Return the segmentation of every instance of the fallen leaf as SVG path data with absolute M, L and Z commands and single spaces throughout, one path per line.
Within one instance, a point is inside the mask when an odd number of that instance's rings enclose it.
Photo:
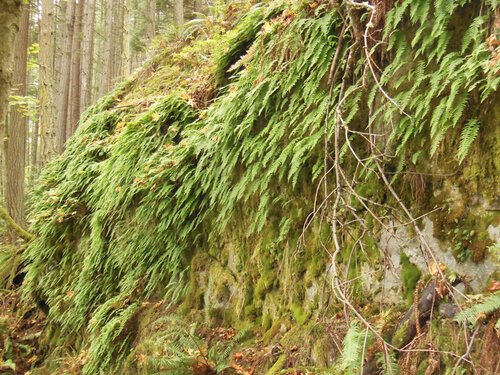
M 500 289 L 500 281 L 493 281 L 492 285 L 490 286 L 489 291 L 494 292 L 499 291 Z

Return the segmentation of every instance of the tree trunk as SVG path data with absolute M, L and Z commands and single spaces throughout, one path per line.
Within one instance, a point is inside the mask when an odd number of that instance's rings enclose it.
M 95 24 L 96 6 L 95 0 L 87 0 L 85 3 L 85 9 L 83 18 L 82 47 L 82 65 L 81 100 L 80 111 L 82 112 L 91 104 L 92 98 L 93 61 L 94 49 Z
M 113 37 L 114 41 L 113 46 L 114 63 L 113 74 L 113 86 L 116 81 L 116 78 L 124 76 L 124 62 L 122 59 L 123 50 L 124 30 L 124 7 L 123 0 L 115 0 L 114 13 L 113 22 L 114 20 Z
M 184 4 L 183 0 L 174 0 L 174 22 L 177 27 L 181 27 L 184 23 Z
M 146 36 L 148 41 L 150 41 L 155 37 L 156 27 L 156 0 L 148 0 L 147 2 L 146 13 Z
M 66 139 L 66 133 L 68 113 L 70 89 L 71 67 L 71 61 L 73 37 L 75 20 L 75 0 L 69 0 L 67 4 L 64 30 L 66 31 L 63 42 L 63 54 L 61 60 L 60 84 L 59 87 L 57 119 L 56 133 L 57 145 L 57 152 L 62 153 Z
M 39 99 L 41 104 L 40 111 L 41 141 L 41 165 L 45 164 L 56 154 L 54 106 L 54 98 L 53 94 L 54 86 L 54 5 L 53 0 L 42 0 L 42 12 L 40 29 L 40 51 L 39 56 L 40 74 Z
M 103 0 L 99 0 L 96 4 L 95 44 L 95 61 L 92 80 L 93 79 L 91 99 L 91 103 L 95 102 L 97 98 L 101 96 L 105 92 L 104 88 L 105 82 L 105 70 L 106 66 L 105 61 L 105 38 L 104 38 L 106 27 L 105 28 L 106 14 L 106 4 Z
M 105 15 L 105 19 L 104 46 L 104 59 L 106 66 L 104 76 L 104 80 L 100 94 L 103 95 L 111 89 L 113 83 L 114 75 L 113 69 L 115 65 L 114 62 L 114 46 L 115 40 L 113 20 L 113 16 L 114 10 L 115 0 L 108 0 L 106 3 Z
M 123 16 L 124 20 L 123 37 L 122 57 L 124 69 L 123 72 L 124 75 L 127 76 L 131 73 L 132 68 L 131 53 L 131 47 L 130 49 L 131 41 L 131 19 L 130 15 L 131 5 L 131 0 L 126 0 L 124 6 L 124 11 Z
M 66 141 L 75 131 L 80 117 L 81 95 L 81 62 L 82 56 L 81 52 L 83 12 L 84 0 L 79 0 L 76 10 L 74 31 L 72 47 L 72 60 L 71 97 L 71 110 L 69 114 L 69 121 L 66 130 Z
M 5 150 L 4 140 L 7 135 L 7 130 L 6 126 L 8 106 L 8 99 L 12 82 L 12 73 L 13 51 L 14 41 L 18 28 L 19 17 L 21 13 L 22 5 L 22 0 L 0 0 L 0 143 L 4 152 Z M 2 156 L 2 168 L 5 164 L 5 156 Z M 2 183 L 5 183 L 5 178 L 2 174 Z
M 38 173 L 38 164 L 40 159 L 39 154 L 39 140 L 40 120 L 39 118 L 29 122 L 29 157 L 26 157 L 30 164 L 29 173 L 29 183 L 31 187 Z M 41 0 L 36 0 L 30 4 L 32 8 L 30 23 L 31 24 L 29 45 L 39 42 L 40 30 L 40 23 L 38 20 L 40 16 L 39 11 L 41 8 Z M 30 69 L 28 71 L 28 82 L 38 81 L 39 78 L 38 71 L 34 71 Z M 31 94 L 36 95 L 36 92 L 31 91 Z M 30 88 L 28 85 L 28 91 Z
M 31 167 L 30 172 L 30 183 L 32 184 L 35 180 L 35 178 L 38 173 L 38 169 L 39 159 L 38 155 L 39 149 L 39 139 L 40 123 L 39 121 L 35 121 L 31 134 L 31 140 L 30 163 Z
M 9 123 L 7 129 L 7 137 L 5 141 L 5 202 L 7 210 L 12 218 L 20 225 L 25 225 L 24 216 L 24 184 L 26 160 L 26 142 L 27 124 L 26 117 L 20 112 L 20 108 L 12 105 L 11 109 Z M 19 31 L 16 36 L 14 46 L 14 65 L 13 94 L 20 96 L 27 96 L 27 54 L 29 39 L 30 16 L 29 9 L 29 5 L 25 4 L 23 8 L 19 27 Z
M 204 8 L 204 1 L 202 0 L 195 0 L 195 7 L 194 5 L 195 12 L 199 13 L 203 13 L 205 9 Z

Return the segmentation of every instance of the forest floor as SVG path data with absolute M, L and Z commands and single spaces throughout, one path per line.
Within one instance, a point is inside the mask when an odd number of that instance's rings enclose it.
M 34 307 L 28 308 L 22 307 L 20 296 L 17 290 L 8 290 L 2 289 L 0 292 L 0 374 L 25 374 L 30 368 L 43 360 L 43 355 L 40 351 L 39 346 L 38 339 L 43 329 L 44 323 L 44 319 L 39 311 Z

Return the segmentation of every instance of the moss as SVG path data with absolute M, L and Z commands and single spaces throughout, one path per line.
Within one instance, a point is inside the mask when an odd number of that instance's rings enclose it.
M 317 367 L 324 368 L 328 367 L 330 364 L 330 357 L 332 356 L 333 346 L 332 341 L 330 337 L 322 337 L 317 340 L 314 344 L 312 353 L 314 361 Z
M 402 348 L 405 343 L 407 332 L 409 326 L 410 320 L 406 320 L 401 326 L 397 328 L 396 332 L 393 335 L 391 342 L 396 348 Z
M 264 334 L 262 340 L 264 344 L 264 345 L 268 345 L 276 336 L 280 331 L 283 324 L 287 325 L 286 324 L 286 322 L 282 320 L 276 320 L 272 325 Z
M 369 261 L 373 263 L 377 261 L 378 260 L 380 256 L 380 252 L 377 241 L 373 236 L 367 235 L 363 240 L 364 244 L 364 248 Z
M 315 279 L 316 279 L 324 272 L 325 262 L 322 254 L 318 254 L 310 260 L 307 265 L 306 271 L 304 277 L 304 287 L 311 287 Z
M 248 318 L 257 318 L 259 315 L 260 310 L 256 308 L 253 304 L 248 304 L 248 305 L 244 307 L 244 316 Z
M 291 310 L 294 319 L 299 325 L 303 325 L 309 319 L 311 315 L 311 311 L 305 311 L 303 307 L 296 302 L 293 302 L 290 307 L 290 312 Z
M 261 325 L 264 330 L 268 330 L 271 328 L 273 321 L 271 315 L 267 314 L 264 314 L 262 318 L 262 322 Z
M 284 364 L 286 360 L 286 354 L 282 354 L 274 364 L 267 372 L 266 375 L 275 375 L 279 374 L 281 369 L 282 369 Z
M 256 299 L 259 300 L 263 300 L 266 294 L 272 290 L 273 288 L 276 277 L 276 275 L 273 271 L 269 271 L 267 272 L 262 274 L 257 283 L 255 287 L 254 294 Z
M 192 257 L 189 278 L 189 284 L 187 292 L 182 303 L 179 308 L 179 313 L 186 315 L 192 310 L 202 310 L 204 303 L 204 289 L 206 286 L 200 284 L 200 277 L 204 271 L 204 270 L 211 261 L 207 254 L 201 252 Z
M 380 183 L 373 173 L 366 181 L 358 185 L 355 190 L 359 196 L 364 198 L 371 199 L 375 196 L 377 192 L 381 191 L 381 187 Z M 351 201 L 351 206 L 357 210 L 364 210 L 364 206 L 358 198 L 353 197 Z
M 403 293 L 405 297 L 408 304 L 411 304 L 413 300 L 413 293 L 417 284 L 420 279 L 422 274 L 418 267 L 411 263 L 408 256 L 403 252 L 401 252 L 401 268 L 402 266 L 401 274 Z
M 423 359 L 418 366 L 416 373 L 418 375 L 425 375 L 428 367 L 428 361 L 427 359 Z

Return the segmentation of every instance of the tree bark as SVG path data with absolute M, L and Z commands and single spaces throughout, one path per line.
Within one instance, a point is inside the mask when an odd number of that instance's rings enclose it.
M 174 22 L 177 27 L 181 27 L 184 23 L 184 1 L 182 0 L 174 0 Z
M 82 56 L 81 52 L 82 38 L 82 29 L 84 0 L 79 0 L 78 4 L 76 7 L 75 22 L 71 55 L 72 59 L 71 86 L 71 104 L 70 108 L 69 119 L 66 130 L 66 137 L 65 141 L 73 134 L 77 127 L 81 112 L 80 113 L 81 99 L 81 62 Z
M 58 94 L 57 122 L 56 129 L 57 151 L 58 153 L 62 153 L 66 139 L 66 133 L 68 117 L 70 90 L 71 67 L 72 55 L 72 48 L 75 19 L 75 0 L 69 0 L 67 4 L 65 20 L 65 27 L 62 28 L 65 32 L 64 39 L 62 40 L 63 46 L 63 54 L 61 60 L 61 68 Z
M 5 141 L 5 203 L 7 210 L 12 218 L 21 225 L 25 225 L 24 214 L 24 186 L 26 159 L 26 145 L 27 123 L 26 118 L 20 111 L 20 107 L 12 105 L 10 113 L 10 117 L 7 128 L 7 137 Z M 19 96 L 27 96 L 27 53 L 29 41 L 30 14 L 29 9 L 29 4 L 23 6 L 19 27 L 19 31 L 16 36 L 14 44 L 14 71 L 12 93 Z
M 54 115 L 55 111 L 53 89 L 54 91 L 54 5 L 53 0 L 42 0 L 42 12 L 40 30 L 40 49 L 39 58 L 40 72 L 39 99 L 41 104 L 40 109 L 41 145 L 41 165 L 45 164 L 56 154 L 55 121 Z
M 130 15 L 131 5 L 131 0 L 126 0 L 123 6 L 123 41 L 122 52 L 123 74 L 127 77 L 131 72 L 131 50 L 130 46 L 131 42 L 131 19 Z
M 96 4 L 95 0 L 87 0 L 85 3 L 85 9 L 83 18 L 82 61 L 82 78 L 80 111 L 82 112 L 92 103 L 92 90 L 93 68 L 94 42 L 95 30 L 95 26 Z
M 104 43 L 104 55 L 105 67 L 104 80 L 100 94 L 103 95 L 111 89 L 113 83 L 115 62 L 114 61 L 114 48 L 115 38 L 113 17 L 115 2 L 115 0 L 109 0 L 106 2 L 105 17 L 105 22 Z
M 195 7 L 194 5 L 195 12 L 199 13 L 203 13 L 205 9 L 204 8 L 204 1 L 202 0 L 195 0 Z
M 155 37 L 156 29 L 156 0 L 148 0 L 147 2 L 146 15 L 146 36 L 148 41 L 150 41 Z M 183 19 L 183 14 L 182 17 Z
M 19 17 L 21 13 L 22 5 L 22 0 L 0 0 L 0 143 L 4 152 L 5 150 L 4 140 L 7 135 L 7 122 L 8 101 L 12 80 L 12 74 L 13 50 L 14 41 L 19 25 Z M 5 164 L 5 155 L 2 155 L 2 168 Z M 2 183 L 5 183 L 5 177 L 2 172 Z

